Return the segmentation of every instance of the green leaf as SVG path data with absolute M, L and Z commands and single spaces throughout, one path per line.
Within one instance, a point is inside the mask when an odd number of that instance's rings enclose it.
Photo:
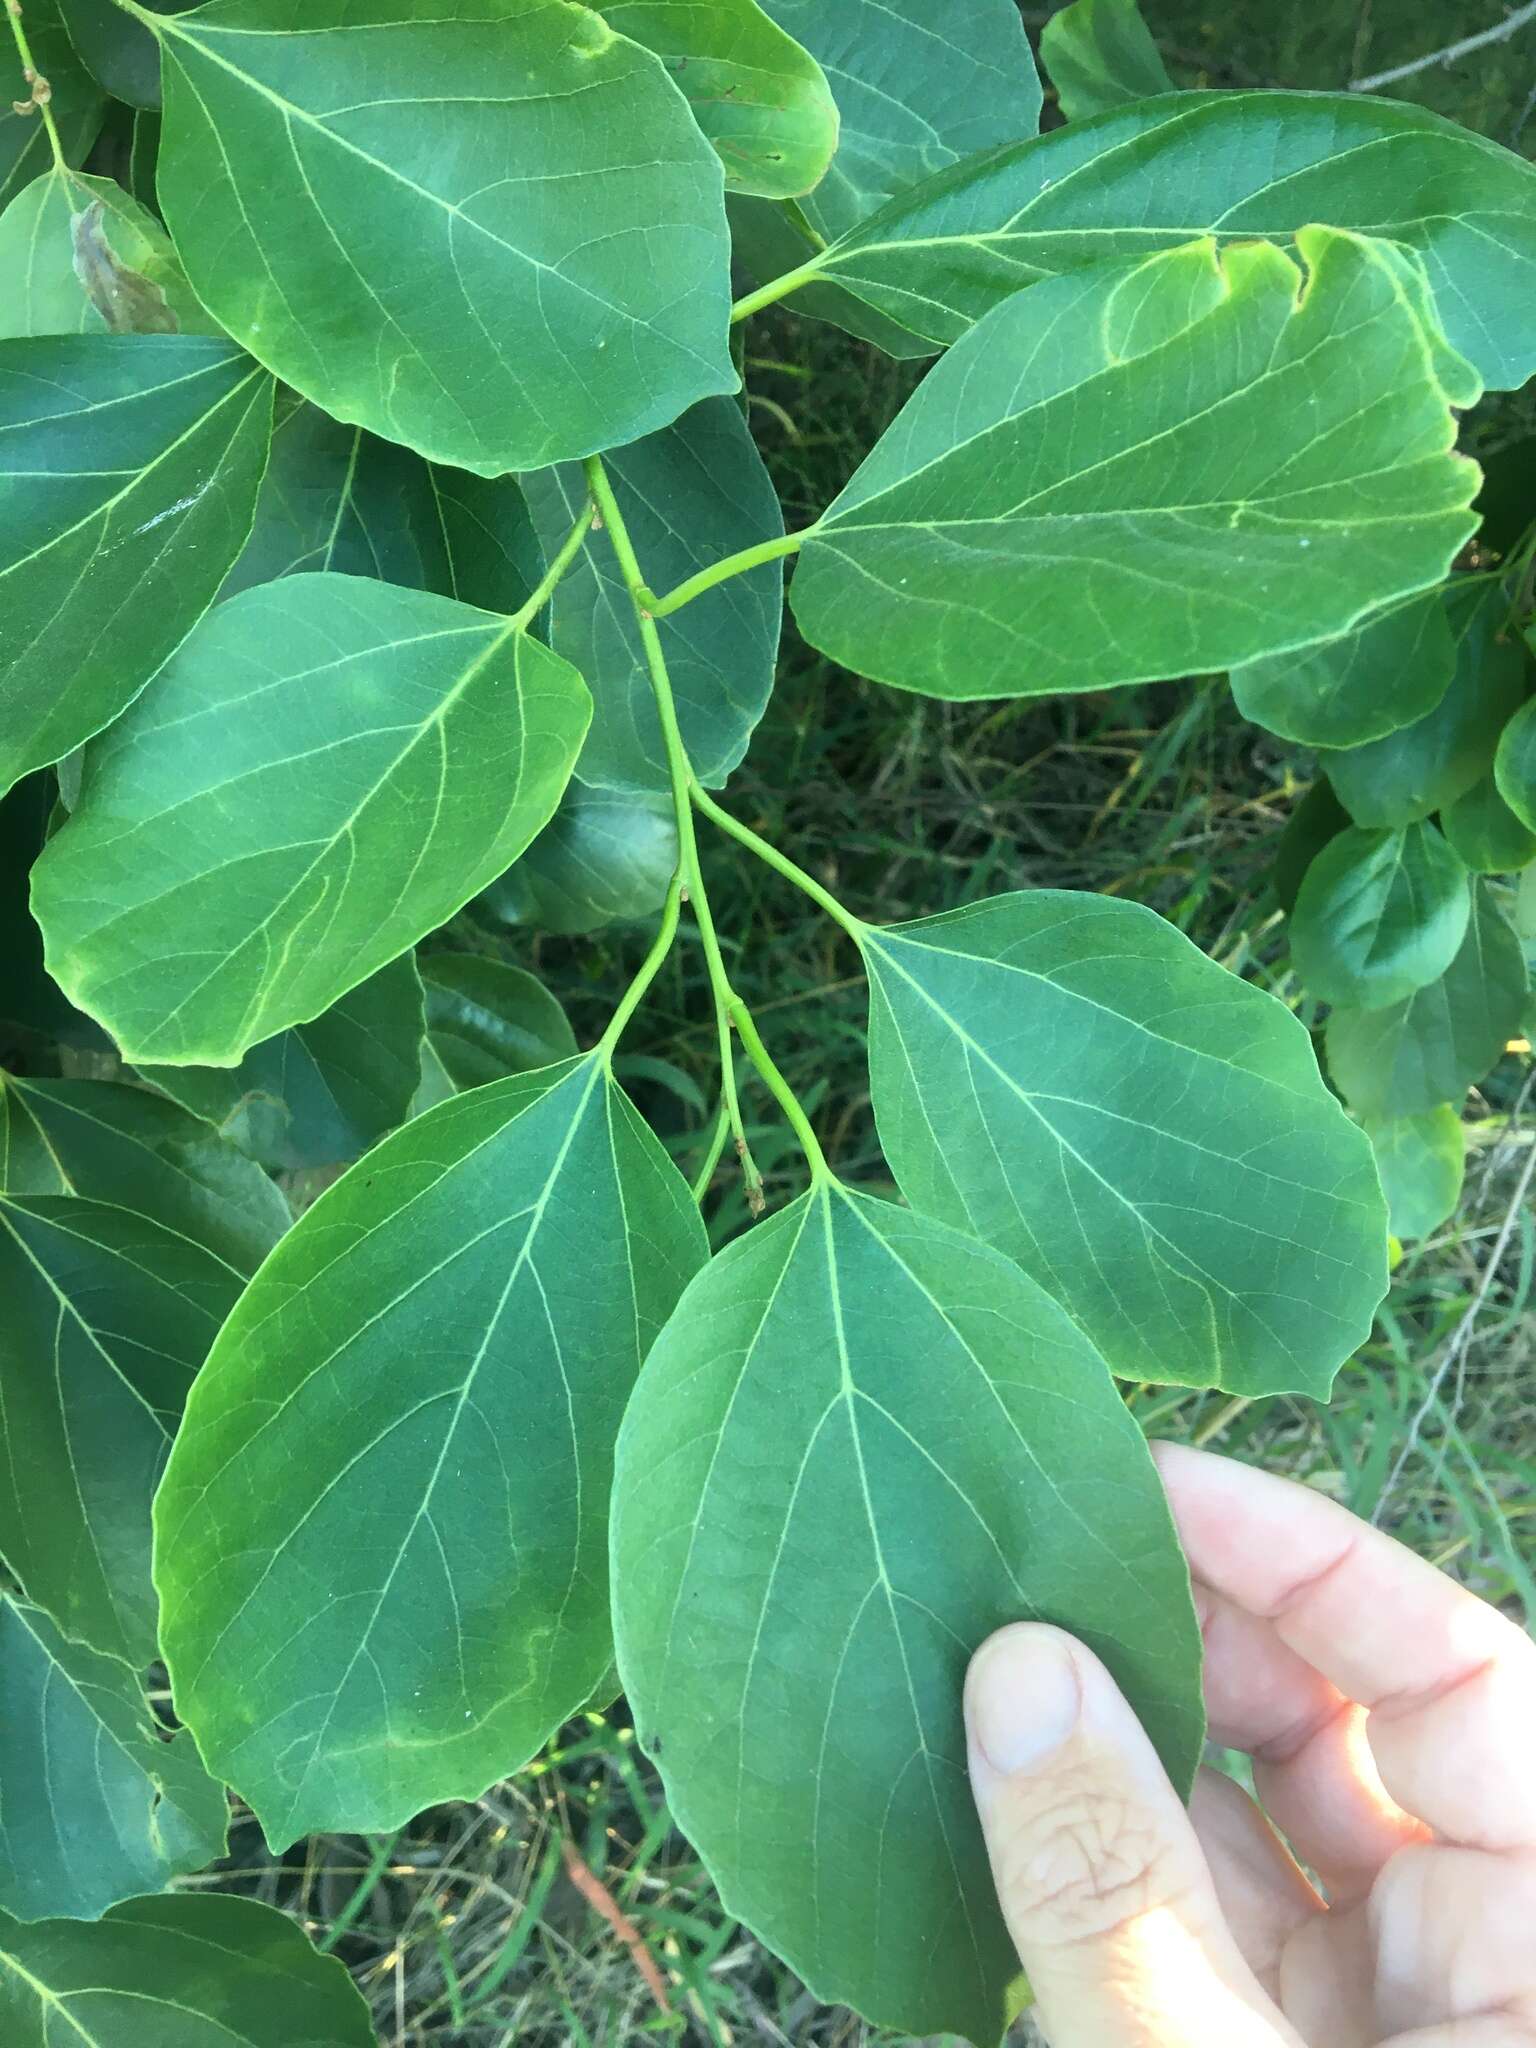
M 0 339 L 45 335 L 115 331 L 218 333 L 217 329 L 192 294 L 168 236 L 158 220 L 110 179 L 52 170 L 17 194 L 0 218 L 0 266 L 10 285 L 0 312 Z M 86 287 L 95 282 L 95 298 Z
M 1536 832 L 1536 696 L 1527 700 L 1505 724 L 1498 742 L 1494 771 L 1498 792 L 1520 823 L 1530 831 Z
M 1290 937 L 1295 966 L 1309 994 L 1328 1003 L 1374 1009 L 1398 1002 L 1444 975 L 1461 947 L 1470 917 L 1471 897 L 1467 870 L 1433 825 L 1412 825 L 1394 830 L 1348 829 L 1333 839 L 1308 868 L 1292 918 Z
M 77 55 L 101 86 L 116 99 L 140 109 L 158 109 L 161 103 L 159 50 L 153 33 L 115 4 L 115 0 L 62 0 L 66 25 Z M 143 0 L 143 4 L 162 15 L 186 12 L 198 0 Z
M 1528 828 L 1503 799 L 1492 773 L 1488 773 L 1441 812 L 1440 823 L 1448 841 L 1464 864 L 1474 872 L 1496 874 L 1516 872 L 1536 860 L 1536 827 Z
M 1455 672 L 1457 647 L 1440 589 L 1430 589 L 1370 616 L 1359 628 L 1339 638 L 1234 668 L 1229 681 L 1238 709 L 1246 719 L 1296 743 L 1329 748 L 1348 747 L 1383 736 L 1428 714 L 1444 697 Z
M 721 166 L 656 56 L 612 32 L 591 10 L 539 0 L 446 0 L 425 13 L 415 0 L 220 0 L 160 25 L 166 102 L 158 184 L 167 220 L 199 296 L 226 328 L 284 380 L 333 416 L 484 476 L 581 457 L 659 428 L 698 399 L 737 388 L 727 344 L 729 284 Z
M 1519 939 L 1484 883 L 1474 884 L 1472 914 L 1461 949 L 1445 976 L 1396 1005 L 1371 1011 L 1336 1009 L 1327 1021 L 1326 1048 L 1329 1072 L 1348 1104 L 1364 1118 L 1377 1119 L 1424 1115 L 1446 1101 L 1458 1101 L 1493 1068 L 1519 1025 L 1529 983 Z
M 575 1038 L 561 1005 L 534 975 L 499 959 L 467 954 L 438 953 L 421 960 L 421 974 L 425 990 L 427 1029 L 439 1061 L 456 1088 L 467 1089 L 563 1061 L 578 1052 Z
M 670 427 L 604 459 L 635 548 L 653 588 L 664 592 L 729 553 L 783 533 L 780 503 L 736 403 L 718 398 L 693 409 Z M 782 614 L 783 563 L 774 561 L 728 579 L 660 622 L 683 737 L 697 775 L 709 786 L 719 786 L 740 761 L 772 690 Z M 593 725 L 578 768 L 587 787 L 634 792 L 669 788 L 666 755 L 634 612 L 606 533 L 594 532 L 552 598 L 550 644 L 584 674 L 594 695 Z M 564 539 L 589 495 L 579 466 L 528 474 L 522 480 L 536 527 L 548 553 Z
M 1387 1200 L 1391 1234 L 1398 1239 L 1414 1239 L 1429 1236 L 1454 1213 L 1460 1198 L 1465 1166 L 1465 1133 L 1455 1106 L 1444 1104 L 1421 1114 L 1372 1122 L 1366 1126 Z
M 387 1131 L 406 1120 L 420 1079 L 424 1003 L 413 956 L 407 953 L 358 985 L 317 1017 L 253 1047 L 235 1068 L 145 1066 L 142 1076 L 268 1168 L 292 1171 L 352 1162 Z
M 1070 692 L 1225 668 L 1346 630 L 1367 611 L 1440 579 L 1470 531 L 1476 467 L 1453 453 L 1455 427 L 1444 359 L 1412 310 L 1401 256 L 1382 245 L 1317 228 L 1299 237 L 1309 280 L 1273 245 L 1196 243 L 1151 259 L 1053 279 L 995 309 L 935 368 L 804 543 L 790 598 L 804 636 L 832 659 L 881 681 L 951 699 Z
M 51 87 L 50 109 L 69 164 L 82 163 L 102 124 L 105 96 L 77 58 L 60 15 L 59 0 L 26 0 L 25 28 L 35 65 Z M 0 207 L 48 168 L 52 160 L 48 133 L 36 111 L 17 112 L 17 104 L 24 104 L 25 85 L 7 33 L 4 73 L 7 89 L 0 89 Z
M 1536 369 L 1536 336 L 1527 313 L 1536 282 L 1536 166 L 1426 109 L 1358 95 L 1266 92 L 1177 93 L 971 157 L 907 193 L 833 246 L 822 260 L 822 272 L 918 333 L 948 344 L 1000 300 L 1043 277 L 1115 258 L 1143 258 L 1207 232 L 1232 240 L 1289 238 L 1314 221 L 1392 239 L 1422 256 L 1447 338 L 1492 388 L 1518 388 Z
M 1128 1379 L 1223 1387 L 1243 1395 L 1302 1390 L 1324 1399 L 1335 1370 L 1366 1336 L 1386 1283 L 1384 1218 L 1367 1145 L 1324 1088 L 1306 1032 L 1281 1003 L 1211 962 L 1170 925 L 1140 905 L 1068 892 L 1035 891 L 992 899 L 935 917 L 864 933 L 871 987 L 871 1079 L 880 1138 L 902 1192 L 915 1208 L 970 1230 L 1009 1254 L 1071 1314 L 1118 1374 Z
M 618 1419 L 644 1352 L 707 1248 L 686 1186 L 594 1055 L 485 1086 L 440 1105 L 385 1141 L 304 1215 L 241 1300 L 197 1384 L 156 1504 L 156 1577 L 166 1609 L 162 1637 L 178 1710 L 211 1767 L 239 1787 L 275 1845 L 317 1827 L 371 1830 L 397 1826 L 430 1802 L 471 1796 L 522 1765 L 599 1683 L 611 1657 L 606 1564 L 608 1486 Z
M 660 792 L 630 793 L 591 789 L 574 779 L 553 819 L 521 859 L 483 893 L 477 906 L 507 925 L 527 924 L 558 935 L 583 935 L 615 922 L 645 918 L 659 911 L 678 862 L 678 844 L 672 799 Z
M 838 110 L 819 63 L 752 0 L 600 0 L 601 14 L 613 29 L 656 52 L 675 79 L 698 123 L 722 159 L 726 188 L 780 200 L 806 193 L 824 177 L 838 140 Z
M 1002 1923 L 967 1783 L 961 1696 L 966 1659 L 992 1629 L 1015 1619 L 1049 1619 L 1088 1642 L 1107 1662 L 1151 1732 L 1176 1783 L 1187 1786 L 1201 1751 L 1199 1642 L 1182 1559 L 1145 1445 L 1100 1359 L 1055 1304 L 1004 1259 L 931 1219 L 825 1184 L 729 1247 L 693 1283 L 646 1363 L 625 1419 L 616 1462 L 613 1541 L 617 1658 L 641 1743 L 659 1761 L 673 1815 L 709 1865 L 727 1912 L 743 1919 L 825 2000 L 907 2033 L 955 2032 L 992 2044 L 1018 2003 L 1018 1959 Z
M 131 702 L 204 611 L 248 534 L 268 444 L 272 385 L 237 348 L 206 336 L 99 335 L 0 341 L 0 473 L 35 479 L 0 503 L 0 610 L 6 618 L 10 659 L 0 680 L 0 789 L 29 769 L 57 760 L 107 724 Z
M 213 610 L 133 709 L 87 752 L 80 806 L 46 847 L 34 871 L 33 900 L 55 977 L 77 1003 L 108 1026 L 130 1064 L 235 1064 L 251 1046 L 317 1015 L 452 914 L 524 849 L 554 810 L 587 727 L 591 699 L 575 671 L 509 621 L 427 593 L 325 573 L 249 590 Z
M 1136 0 L 1074 0 L 1047 20 L 1040 37 L 1040 58 L 1055 88 L 1061 111 L 1072 122 L 1172 91 L 1174 86 Z
M 282 1194 L 256 1165 L 209 1130 L 199 1116 L 139 1088 L 97 1080 L 41 1080 L 0 1073 L 0 1190 L 15 1195 L 72 1194 L 128 1209 L 204 1248 L 244 1277 L 253 1272 L 292 1220 Z
M 1470 790 L 1491 767 L 1499 732 L 1520 702 L 1524 689 L 1524 666 L 1519 646 L 1501 637 L 1508 604 L 1495 584 L 1478 581 L 1452 587 L 1445 600 L 1457 651 L 1454 680 L 1434 708 L 1414 722 L 1372 743 L 1328 753 L 1324 765 L 1337 794 L 1359 826 L 1390 827 L 1422 821 Z
M 729 195 L 727 205 L 735 258 L 755 282 L 763 286 L 809 262 L 819 246 L 805 224 L 786 206 L 739 195 Z M 821 279 L 797 288 L 793 302 L 796 316 L 825 320 L 899 359 L 917 359 L 934 355 L 938 345 L 913 333 L 836 283 Z
M 222 597 L 292 573 L 328 570 L 371 577 L 509 614 L 525 603 L 542 572 L 536 536 L 521 492 L 512 477 L 487 479 L 424 461 L 409 450 L 332 420 L 317 408 L 299 402 L 278 423 L 250 539 L 222 589 Z
M 200 1868 L 224 1852 L 228 1810 L 223 1788 L 203 1771 L 188 1735 L 167 1742 L 155 1729 L 139 1684 L 120 1662 L 63 1637 L 44 1613 L 0 1593 L 0 1807 L 4 1814 L 5 1864 L 0 1867 L 0 1910 L 29 1922 L 56 1915 L 92 1921 L 123 1899 L 164 1889 L 171 1878 Z
M 0 1332 L 0 1444 L 11 1479 L 0 1493 L 0 1553 L 34 1602 L 47 1610 L 66 1633 L 141 1670 L 156 1654 L 155 1603 L 150 1580 L 150 1503 L 188 1387 L 241 1286 L 241 1276 L 193 1242 L 132 1211 L 68 1195 L 0 1196 L 0 1292 L 7 1310 Z
M 1351 820 L 1338 801 L 1325 775 L 1319 775 L 1291 814 L 1277 842 L 1270 878 L 1277 900 L 1287 915 L 1294 910 L 1303 880 L 1312 862 L 1335 837 L 1350 826 Z
M 367 2008 L 342 1963 L 317 1953 L 290 1917 L 251 1898 L 206 1891 L 128 1901 L 92 1925 L 62 1919 L 30 1926 L 0 1919 L 0 2030 L 12 2048 L 214 2048 L 376 2048 Z

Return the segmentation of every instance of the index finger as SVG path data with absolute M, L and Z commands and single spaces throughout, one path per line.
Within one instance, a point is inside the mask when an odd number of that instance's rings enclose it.
M 1343 1694 L 1370 1710 L 1365 1728 L 1381 1782 L 1397 1804 L 1449 1839 L 1489 1850 L 1536 1846 L 1536 1765 L 1529 1738 L 1536 1721 L 1536 1646 L 1512 1623 L 1396 1542 L 1313 1490 L 1211 1454 L 1162 1443 L 1153 1448 L 1194 1577 L 1271 1626 L 1278 1637 Z

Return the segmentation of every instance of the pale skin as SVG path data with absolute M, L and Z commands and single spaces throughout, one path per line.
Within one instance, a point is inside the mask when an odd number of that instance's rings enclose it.
M 1423 1561 L 1318 1493 L 1206 1453 L 1163 1444 L 1154 1450 L 1192 1571 L 1206 1645 L 1206 1694 L 1213 1740 L 1251 1755 L 1259 1804 L 1218 1772 L 1202 1771 L 1188 1814 L 1104 1666 L 1072 1638 L 1044 1625 L 1018 1624 L 991 1637 L 973 1659 L 965 1693 L 972 1781 L 1004 1912 L 1037 1998 L 1036 2016 L 1053 2048 L 1536 2048 L 1536 1646 L 1517 1627 Z

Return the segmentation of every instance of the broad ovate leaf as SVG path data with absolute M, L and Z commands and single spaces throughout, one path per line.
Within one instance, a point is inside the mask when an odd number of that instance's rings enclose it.
M 1392 1235 L 1402 1241 L 1427 1237 L 1453 1214 L 1461 1196 L 1466 1152 L 1464 1127 L 1454 1105 L 1443 1104 L 1421 1114 L 1375 1121 L 1366 1124 L 1386 1198 Z
M 1536 832 L 1536 696 L 1525 702 L 1504 727 L 1499 739 L 1494 768 L 1497 789 L 1512 813 L 1527 830 Z
M 587 728 L 591 700 L 577 672 L 512 622 L 438 596 L 338 574 L 311 574 L 248 590 L 212 611 L 139 702 L 87 752 L 79 806 L 50 841 L 34 871 L 33 898 L 54 976 L 87 1013 L 100 1017 L 132 1064 L 235 1065 L 251 1046 L 314 1017 L 451 915 L 523 850 L 554 811 Z
M 604 459 L 637 554 L 653 589 L 663 593 L 727 554 L 783 534 L 780 504 L 738 405 L 717 398 L 694 408 L 671 426 Z M 783 565 L 775 560 L 724 581 L 659 623 L 682 733 L 695 772 L 709 786 L 719 786 L 741 759 L 772 690 L 782 614 Z M 552 597 L 549 634 L 552 646 L 583 673 L 593 693 L 595 715 L 578 771 L 585 786 L 633 793 L 670 788 L 666 754 L 635 613 L 607 534 L 595 531 Z M 578 465 L 529 474 L 522 481 L 541 541 L 549 553 L 565 538 L 589 495 Z
M 54 129 L 59 134 L 66 162 L 77 167 L 84 159 L 99 130 L 106 105 L 105 94 L 74 51 L 60 11 L 60 0 L 26 0 L 25 29 L 35 68 L 48 80 Z M 0 207 L 48 168 L 52 160 L 50 132 L 24 95 L 20 61 L 8 36 L 5 76 L 15 84 L 0 94 Z
M 156 1614 L 150 1575 L 150 1503 L 189 1385 L 241 1288 L 241 1276 L 193 1242 L 132 1211 L 70 1195 L 0 1196 L 0 1295 L 7 1307 L 0 1329 L 0 1448 L 10 1480 L 0 1492 L 0 1554 L 34 1603 L 46 1609 L 64 1632 L 141 1670 L 156 1654 Z
M 804 543 L 790 598 L 804 636 L 837 662 L 879 680 L 944 698 L 1074 692 L 1227 667 L 1347 630 L 1364 613 L 1440 579 L 1471 530 L 1477 469 L 1456 453 L 1453 407 L 1477 389 L 1417 315 L 1403 254 L 1354 236 L 1312 228 L 1298 238 L 1309 276 L 1274 244 L 1202 241 L 1148 259 L 1071 274 L 1017 294 L 981 321 L 933 371 Z
M 619 1419 L 646 1348 L 707 1251 L 701 1223 L 681 1179 L 594 1054 L 443 1101 L 384 1142 L 309 1209 L 240 1301 L 198 1382 L 156 1504 L 156 1573 L 175 1704 L 209 1766 L 237 1786 L 276 1846 L 314 1829 L 389 1829 L 435 1801 L 470 1797 L 521 1766 L 598 1685 L 611 1659 L 606 1559 L 609 1478 Z
M 700 398 L 737 388 L 727 346 L 729 279 L 721 165 L 657 57 L 613 31 L 587 7 L 515 0 L 217 0 L 189 15 L 159 20 L 165 103 L 158 192 L 195 290 L 225 328 L 284 380 L 333 416 L 484 476 L 583 456 L 657 429 Z
M 1064 1307 L 1122 1377 L 1221 1388 L 1247 1395 L 1297 1389 L 1325 1399 L 1335 1370 L 1365 1338 L 1386 1284 L 1386 1223 L 1367 1144 L 1324 1087 L 1306 1031 L 1277 1000 L 1218 966 L 1152 911 L 1131 903 L 1069 892 L 1029 891 L 863 934 L 871 991 L 871 1071 L 874 1108 L 885 1153 L 912 1207 L 969 1230 L 1005 1251 Z
M 645 1365 L 620 1438 L 615 1471 L 613 1547 L 617 1658 L 640 1741 L 658 1763 L 677 1822 L 702 1854 L 726 1904 L 805 1979 L 815 1994 L 907 2034 L 954 2033 L 995 2044 L 1018 2001 L 1018 1962 L 1000 1915 L 967 1782 L 961 1695 L 967 1659 L 993 1629 L 1012 1620 L 1050 1620 L 1089 1643 L 1108 1663 L 1183 1788 L 1201 1750 L 1199 1642 L 1184 1566 L 1147 1450 L 1101 1359 L 1064 1313 L 1006 1259 L 932 1219 L 825 1184 L 733 1244 L 692 1283 Z
M 156 1728 L 138 1680 L 120 1661 L 66 1638 L 42 1610 L 0 1593 L 0 1806 L 7 1855 L 0 1869 L 0 1913 L 35 1922 L 55 1915 L 93 1921 L 123 1899 L 163 1890 L 172 1878 L 198 1869 L 224 1852 L 228 1812 L 225 1792 L 203 1771 L 188 1735 L 167 1741 Z
M 1040 35 L 1041 60 L 1056 91 L 1060 111 L 1071 122 L 1170 92 L 1174 86 L 1136 0 L 1073 0 L 1050 17 Z
M 669 794 L 590 789 L 574 778 L 557 813 L 526 854 L 482 894 L 478 907 L 505 924 L 528 924 L 559 935 L 582 935 L 615 922 L 649 917 L 660 909 L 679 859 L 674 807 Z
M 1399 1001 L 1443 976 L 1460 949 L 1470 917 L 1471 894 L 1467 869 L 1435 826 L 1416 824 L 1393 830 L 1350 829 L 1333 838 L 1309 867 L 1292 916 L 1290 938 L 1295 965 L 1308 994 L 1330 1003 L 1373 1010 Z
M 1299 744 L 1331 748 L 1348 747 L 1379 738 L 1430 713 L 1444 697 L 1456 668 L 1457 644 L 1441 591 L 1432 589 L 1392 605 L 1339 638 L 1246 664 L 1234 669 L 1229 680 L 1236 704 L 1245 718 Z
M 0 598 L 8 656 L 0 681 L 0 790 L 28 769 L 56 761 L 106 725 L 133 700 L 207 607 L 249 533 L 270 432 L 272 381 L 232 344 L 206 336 L 100 334 L 0 341 Z
M 21 191 L 0 216 L 0 265 L 9 285 L 0 309 L 0 339 L 45 335 L 106 332 L 218 333 L 191 292 L 167 233 L 156 218 L 112 180 L 56 168 Z
M 1350 827 L 1351 820 L 1334 793 L 1326 775 L 1319 775 L 1290 814 L 1277 842 L 1270 872 L 1271 885 L 1282 910 L 1293 912 L 1305 876 L 1313 861 L 1338 834 Z
M 503 960 L 479 955 L 441 953 L 427 956 L 420 965 L 426 1000 L 426 1027 L 436 1057 L 456 1089 L 466 1089 L 563 1061 L 577 1052 L 576 1040 L 560 1003 L 534 975 Z
M 0 2037 L 20 2048 L 213 2048 L 377 2048 L 367 2007 L 342 1963 L 317 1953 L 295 1919 L 254 1899 L 209 1891 L 127 1901 L 93 1924 L 60 1919 L 29 1926 L 0 1916 Z
M 1536 860 L 1536 825 L 1528 827 L 1508 804 L 1499 789 L 1491 771 L 1440 812 L 1440 824 L 1449 843 L 1466 866 L 1476 873 L 1495 874 L 1514 873 Z

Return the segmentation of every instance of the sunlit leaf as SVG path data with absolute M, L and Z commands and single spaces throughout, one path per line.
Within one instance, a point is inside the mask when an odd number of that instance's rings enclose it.
M 1394 830 L 1349 829 L 1334 837 L 1308 868 L 1292 917 L 1290 939 L 1297 970 L 1309 994 L 1329 1003 L 1376 1009 L 1399 1001 L 1443 976 L 1456 956 L 1466 933 L 1471 907 L 1468 871 L 1433 825 L 1412 825 Z
M 217 334 L 217 328 L 192 294 L 167 234 L 156 218 L 110 179 L 53 170 L 18 193 L 0 217 L 0 266 L 9 287 L 0 305 L 0 339 L 44 335 L 114 331 Z M 122 278 L 137 281 L 138 305 L 125 303 Z M 99 282 L 95 298 L 86 287 L 92 278 Z
M 422 959 L 421 974 L 426 996 L 426 1026 L 437 1057 L 456 1088 L 466 1089 L 562 1061 L 577 1052 L 576 1040 L 560 1003 L 535 976 L 504 961 L 477 955 L 440 953 Z
M 1055 88 L 1060 109 L 1069 120 L 1078 120 L 1171 91 L 1174 86 L 1136 0 L 1075 0 L 1052 15 L 1040 34 L 1041 59 Z
M 1389 607 L 1343 637 L 1234 668 L 1230 678 L 1234 700 L 1245 718 L 1299 744 L 1339 748 L 1377 739 L 1428 714 L 1444 698 L 1456 668 L 1457 644 L 1440 590 L 1432 589 Z
M 660 909 L 679 857 L 672 798 L 660 792 L 620 792 L 589 788 L 574 779 L 553 819 L 521 859 L 483 893 L 479 906 L 505 924 L 526 924 L 560 935 L 581 935 L 615 922 L 647 917 Z
M 1388 1119 L 1367 1124 L 1389 1210 L 1389 1226 L 1394 1237 L 1408 1241 L 1428 1236 L 1453 1214 L 1460 1199 L 1466 1155 L 1464 1127 L 1454 1105 L 1443 1104 L 1419 1115 Z

